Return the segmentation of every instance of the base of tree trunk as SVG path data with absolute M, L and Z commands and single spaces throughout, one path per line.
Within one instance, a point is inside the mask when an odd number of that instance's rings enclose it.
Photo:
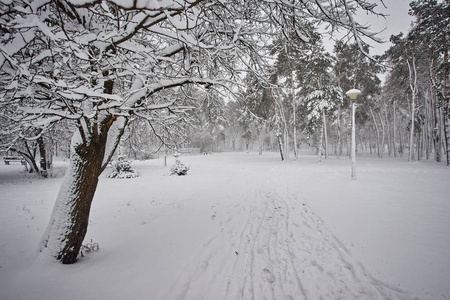
M 48 256 L 64 264 L 70 264 L 75 263 L 79 254 L 87 230 L 91 205 L 98 182 L 98 178 L 101 168 L 101 159 L 104 156 L 96 157 L 96 152 L 91 149 L 81 149 L 81 154 L 87 153 L 88 155 L 84 157 L 75 152 L 70 161 L 69 167 L 64 178 L 56 201 L 53 210 L 49 224 L 42 238 L 40 248 L 44 255 Z

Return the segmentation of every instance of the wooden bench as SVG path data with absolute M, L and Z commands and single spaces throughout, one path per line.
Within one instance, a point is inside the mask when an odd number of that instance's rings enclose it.
M 3 159 L 5 164 L 8 165 L 11 163 L 9 162 L 19 162 L 23 165 L 25 165 L 25 161 L 22 157 L 16 156 L 4 156 Z

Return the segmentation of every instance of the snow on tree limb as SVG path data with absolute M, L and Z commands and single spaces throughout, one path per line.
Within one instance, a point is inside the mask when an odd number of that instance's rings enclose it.
M 75 124 L 72 142 L 70 166 L 62 185 L 41 248 L 62 263 L 75 263 L 87 227 L 90 207 L 99 177 L 114 153 L 129 121 L 136 117 L 141 117 L 152 122 L 161 117 L 160 110 L 166 108 L 177 115 L 164 118 L 167 122 L 164 129 L 180 129 L 180 123 L 185 117 L 185 103 L 179 99 L 174 91 L 184 86 L 197 85 L 210 86 L 240 81 L 244 72 L 264 73 L 264 68 L 270 61 L 266 47 L 281 30 L 287 37 L 293 32 L 308 43 L 309 37 L 302 21 L 311 19 L 351 31 L 356 36 L 373 37 L 366 32 L 366 27 L 355 23 L 351 16 L 357 7 L 373 12 L 373 5 L 363 0 L 305 0 L 301 1 L 267 0 L 230 1 L 226 0 L 53 0 L 12 0 L 0 2 L 0 108 L 4 114 L 17 121 L 19 130 L 11 129 L 9 138 L 39 135 L 57 121 L 70 120 Z

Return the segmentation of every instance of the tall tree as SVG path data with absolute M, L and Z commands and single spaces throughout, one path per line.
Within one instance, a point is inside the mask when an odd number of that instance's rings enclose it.
M 152 121 L 163 118 L 160 110 L 169 108 L 174 113 L 182 111 L 173 100 L 164 97 L 164 91 L 189 84 L 214 85 L 240 78 L 238 72 L 244 66 L 254 71 L 263 63 L 261 54 L 267 40 L 277 31 L 294 32 L 299 36 L 304 35 L 301 20 L 312 18 L 352 31 L 358 39 L 367 34 L 367 27 L 353 22 L 353 15 L 359 7 L 372 13 L 375 6 L 365 1 L 336 0 L 304 1 L 272 1 L 248 0 L 244 1 L 186 0 L 149 1 L 145 2 L 117 0 L 102 1 L 56 0 L 51 1 L 29 0 L 9 0 L 0 2 L 0 69 L 1 107 L 14 106 L 14 118 L 26 127 L 40 128 L 44 133 L 53 124 L 65 119 L 73 120 L 77 126 L 72 138 L 70 163 L 56 200 L 49 224 L 39 247 L 44 254 L 66 264 L 75 263 L 87 229 L 90 209 L 100 175 L 106 167 L 122 137 L 131 117 L 139 117 Z
M 298 74 L 299 70 L 305 70 L 301 63 L 308 59 L 312 54 L 313 49 L 320 40 L 320 35 L 315 32 L 312 22 L 303 21 L 305 30 L 305 35 L 301 37 L 292 32 L 287 36 L 280 35 L 271 46 L 271 54 L 276 56 L 276 60 L 274 68 L 275 73 L 274 78 L 278 89 L 284 103 L 285 110 L 282 115 L 285 119 L 288 118 L 292 120 L 285 120 L 285 150 L 288 156 L 289 150 L 289 144 L 288 140 L 289 132 L 289 126 L 286 124 L 292 124 L 293 150 L 295 160 L 298 156 L 297 149 L 297 108 L 299 100 L 297 93 L 297 89 L 302 86 L 302 82 L 298 82 Z
M 381 93 L 381 82 L 377 75 L 382 69 L 376 60 L 370 59 L 366 54 L 369 54 L 369 45 L 362 46 L 366 55 L 359 50 L 360 46 L 356 43 L 351 44 L 347 44 L 341 41 L 337 41 L 334 48 L 334 52 L 336 56 L 336 62 L 334 66 L 334 71 L 338 86 L 345 92 L 353 88 L 356 88 L 362 91 L 357 100 L 358 113 L 356 115 L 357 128 L 364 128 L 367 122 L 370 118 L 370 110 L 375 105 L 370 101 L 377 95 Z M 347 97 L 343 97 L 344 100 L 342 106 L 337 109 L 337 127 L 338 143 L 337 150 L 340 156 L 342 143 L 341 142 L 342 129 L 341 122 L 345 122 L 350 123 L 351 102 Z

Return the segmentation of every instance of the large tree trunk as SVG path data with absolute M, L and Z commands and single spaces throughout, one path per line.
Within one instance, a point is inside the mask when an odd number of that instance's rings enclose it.
M 56 200 L 48 226 L 41 240 L 40 250 L 46 256 L 66 264 L 71 264 L 75 262 L 80 251 L 87 229 L 91 204 L 97 187 L 99 176 L 105 168 L 117 147 L 127 122 L 125 118 L 121 118 L 121 122 L 117 122 L 115 117 L 111 116 L 105 118 L 100 126 L 95 125 L 92 134 L 88 137 L 78 129 L 72 139 L 71 159 Z M 112 130 L 112 124 L 116 124 Z
M 106 144 L 106 138 L 90 139 L 92 140 L 84 143 L 78 140 L 79 133 L 76 133 L 72 143 L 73 147 L 69 166 L 60 189 L 52 214 L 50 222 L 41 242 L 41 251 L 46 252 L 53 258 L 65 264 L 70 264 L 75 262 L 79 253 L 84 238 L 86 233 L 89 220 L 89 214 L 91 205 L 98 183 L 98 178 L 101 173 Z

